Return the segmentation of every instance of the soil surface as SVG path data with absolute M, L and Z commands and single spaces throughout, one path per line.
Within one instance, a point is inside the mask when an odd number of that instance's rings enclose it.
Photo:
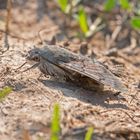
M 95 34 L 94 37 L 88 40 L 88 53 L 85 55 L 95 55 L 97 59 L 105 64 L 112 69 L 113 69 L 115 65 L 123 65 L 123 69 L 119 74 L 119 78 L 126 86 L 129 92 L 123 93 L 116 97 L 116 91 L 107 87 L 102 91 L 98 92 L 84 89 L 71 84 L 44 77 L 38 78 L 40 76 L 40 72 L 37 68 L 22 72 L 24 70 L 32 66 L 33 65 L 27 64 L 20 69 L 17 69 L 26 61 L 25 59 L 27 52 L 35 46 L 38 47 L 42 47 L 42 40 L 49 41 L 55 35 L 58 41 L 57 43 L 62 45 L 62 48 L 67 42 L 68 38 L 62 29 L 62 25 L 63 21 L 58 18 L 60 17 L 65 20 L 65 16 L 56 5 L 54 2 L 46 2 L 43 0 L 33 0 L 21 2 L 17 0 L 13 4 L 9 35 L 8 36 L 8 42 L 5 38 L 4 27 L 4 21 L 0 28 L 0 50 L 6 50 L 6 43 L 9 43 L 9 49 L 3 53 L 0 54 L 0 88 L 2 89 L 6 86 L 11 86 L 13 90 L 4 100 L 0 102 L 0 139 L 7 140 L 38 140 L 40 139 L 45 140 L 50 139 L 50 125 L 54 103 L 59 103 L 61 110 L 61 133 L 60 138 L 64 140 L 80 140 L 84 139 L 85 134 L 89 126 L 93 126 L 94 130 L 93 139 L 96 140 L 129 140 L 127 139 L 136 140 L 140 139 L 140 48 L 135 45 L 135 40 L 132 35 L 131 44 L 127 45 L 128 41 L 124 38 L 113 46 L 121 45 L 118 43 L 123 43 L 124 47 L 120 49 L 114 50 L 114 53 L 111 53 L 112 49 L 110 47 L 106 48 L 106 42 L 103 31 L 101 31 Z M 80 53 L 81 43 L 78 38 L 72 38 L 67 46 L 68 49 L 77 53 Z M 71 26 L 72 29 L 66 30 L 69 37 L 73 35 L 76 27 Z M 7 11 L 1 8 L 0 12 L 0 16 L 5 17 Z M 126 34 L 127 30 L 122 32 L 122 39 Z M 41 39 L 38 37 L 40 32 Z

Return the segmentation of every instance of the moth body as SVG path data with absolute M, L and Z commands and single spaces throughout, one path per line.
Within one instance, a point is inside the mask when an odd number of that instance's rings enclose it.
M 39 63 L 38 67 L 42 73 L 58 78 L 61 78 L 67 81 L 69 81 L 86 88 L 92 89 L 96 87 L 96 88 L 103 89 L 103 85 L 106 85 L 111 87 L 117 90 L 122 92 L 126 92 L 127 90 L 126 88 L 116 76 L 108 69 L 101 63 L 97 61 L 93 61 L 93 60 L 87 57 L 80 55 L 74 53 L 66 49 L 60 47 L 56 45 L 46 45 L 45 47 L 41 49 L 37 48 L 30 51 L 29 52 L 28 60 L 33 61 Z

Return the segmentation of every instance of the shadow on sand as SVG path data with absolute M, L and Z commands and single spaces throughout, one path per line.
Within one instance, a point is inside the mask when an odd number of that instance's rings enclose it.
M 63 94 L 65 96 L 69 97 L 76 98 L 81 101 L 87 103 L 91 103 L 93 105 L 99 105 L 106 108 L 117 108 L 128 109 L 128 108 L 125 104 L 121 103 L 120 99 L 114 95 L 114 92 L 110 91 L 91 91 L 84 89 L 80 87 L 78 87 L 70 83 L 58 82 L 59 81 L 45 80 L 40 80 L 40 82 L 41 82 L 46 86 L 52 89 L 60 90 Z M 110 104 L 106 102 L 107 99 L 111 99 L 112 100 L 116 102 L 114 104 Z

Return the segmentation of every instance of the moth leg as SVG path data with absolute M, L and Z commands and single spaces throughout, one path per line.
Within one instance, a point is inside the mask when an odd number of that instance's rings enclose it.
M 47 77 L 45 78 L 49 79 L 52 77 L 49 75 L 45 74 L 41 72 L 38 77 L 37 80 L 41 80 L 41 77 Z
M 40 73 L 40 74 L 37 79 L 37 80 L 41 80 L 41 78 L 43 75 L 43 73 Z
M 84 76 L 83 76 L 79 78 L 79 82 L 77 83 L 81 84 L 79 85 L 86 89 L 96 91 L 102 91 L 104 89 L 104 85 L 100 83 L 99 83 L 92 79 L 88 77 Z
M 93 80 L 89 79 L 89 81 L 88 79 L 86 83 L 85 81 L 84 88 L 87 88 L 94 91 L 102 91 L 104 89 L 104 85 L 102 84 L 100 84 Z

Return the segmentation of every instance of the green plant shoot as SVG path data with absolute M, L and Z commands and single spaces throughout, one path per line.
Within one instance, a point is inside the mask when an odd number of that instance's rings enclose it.
M 93 131 L 93 127 L 89 127 L 87 132 L 85 136 L 85 140 L 91 140 L 92 138 Z
M 7 87 L 3 88 L 0 92 L 0 101 L 4 98 L 10 93 L 11 93 L 12 89 L 11 87 Z
M 68 0 L 58 0 L 58 3 L 62 11 L 65 13 L 67 12 L 68 2 Z
M 54 107 L 52 119 L 51 128 L 51 140 L 59 140 L 60 125 L 60 109 L 58 104 L 55 104 Z
M 116 0 L 107 0 L 104 5 L 104 10 L 109 12 L 110 11 L 116 6 Z
M 88 31 L 88 27 L 87 16 L 83 7 L 80 7 L 79 10 L 78 15 L 78 19 L 80 27 L 83 33 L 86 34 Z
M 128 0 L 119 0 L 119 2 L 122 8 L 127 10 L 130 9 L 131 6 L 130 5 Z
M 130 21 L 131 26 L 135 29 L 140 29 L 140 17 L 133 17 Z

